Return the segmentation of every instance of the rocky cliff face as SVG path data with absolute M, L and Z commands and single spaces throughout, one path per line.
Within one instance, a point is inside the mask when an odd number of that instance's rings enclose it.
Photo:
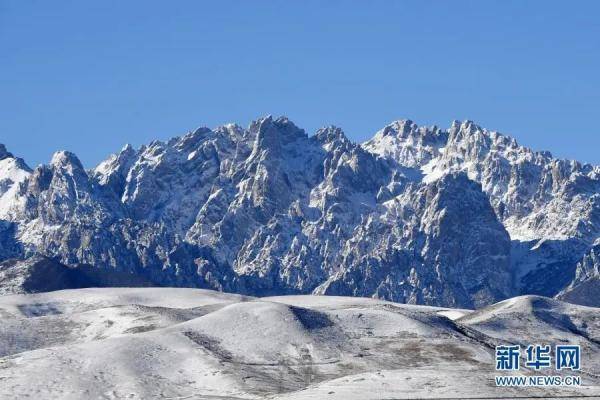
M 600 304 L 600 247 L 596 245 L 577 263 L 575 271 L 575 277 L 566 288 L 561 291 L 556 297 L 560 299 L 574 303 L 596 307 Z
M 130 273 L 160 285 L 203 287 L 256 295 L 306 293 L 372 296 L 402 302 L 475 308 L 517 294 L 533 293 L 553 296 L 576 285 L 588 274 L 589 254 L 600 232 L 600 168 L 552 158 L 549 153 L 540 153 L 518 146 L 514 139 L 482 129 L 471 122 L 455 123 L 447 130 L 419 127 L 410 121 L 395 121 L 362 145 L 350 142 L 338 127 L 322 128 L 311 138 L 287 119 L 266 117 L 253 122 L 246 130 L 234 124 L 212 129 L 202 128 L 165 142 L 156 141 L 137 149 L 127 146 L 92 170 L 85 170 L 74 154 L 58 151 L 49 164 L 32 169 L 0 146 L 0 259 L 26 258 L 39 253 L 68 265 L 92 265 L 99 269 Z

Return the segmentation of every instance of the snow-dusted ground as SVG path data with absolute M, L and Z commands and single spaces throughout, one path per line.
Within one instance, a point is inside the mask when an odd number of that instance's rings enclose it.
M 292 296 L 254 298 L 197 289 L 141 288 L 111 288 L 70 290 L 36 294 L 0 296 L 0 398 L 96 398 L 116 399 L 183 398 L 358 399 L 511 396 L 587 395 L 600 397 L 600 309 L 572 305 L 541 297 L 527 296 L 515 298 L 475 311 L 397 304 L 373 299 L 317 296 Z M 571 343 L 582 345 L 582 386 L 577 389 L 507 389 L 494 387 L 494 345 L 504 344 Z M 522 374 L 534 373 L 521 369 Z

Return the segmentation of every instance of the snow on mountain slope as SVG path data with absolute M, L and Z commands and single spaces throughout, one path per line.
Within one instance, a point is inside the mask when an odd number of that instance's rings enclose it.
M 361 146 L 350 141 L 338 127 L 326 127 L 309 136 L 285 117 L 266 117 L 253 122 L 246 129 L 232 124 L 210 129 L 204 127 L 167 141 L 155 141 L 138 149 L 126 146 L 93 169 L 86 171 L 73 153 L 57 152 L 50 163 L 30 170 L 2 147 L 0 166 L 0 259 L 27 258 L 39 253 L 69 266 L 90 265 L 102 270 L 130 274 L 157 285 L 208 288 L 259 296 L 316 293 L 369 296 L 401 302 L 471 308 L 486 305 L 520 293 L 553 296 L 578 285 L 573 301 L 597 303 L 591 296 L 598 288 L 597 280 L 584 278 L 583 260 L 598 240 L 600 229 L 600 168 L 572 161 L 556 160 L 548 152 L 535 152 L 518 145 L 514 139 L 482 128 L 469 121 L 453 123 L 449 129 L 419 127 L 409 120 L 393 122 Z
M 584 305 L 596 307 L 600 306 L 600 249 L 597 244 L 577 263 L 575 274 L 575 279 L 564 289 L 557 295 L 558 299 Z
M 598 232 L 597 227 L 589 223 L 591 218 L 597 218 L 597 193 L 599 186 L 599 168 L 589 165 L 583 165 L 577 162 L 553 159 L 549 152 L 536 152 L 518 145 L 514 139 L 482 128 L 469 121 L 461 123 L 455 121 L 449 130 L 442 133 L 438 128 L 420 128 L 410 121 L 402 121 L 391 124 L 376 134 L 374 138 L 364 144 L 366 149 L 385 158 L 391 159 L 401 165 L 420 168 L 424 174 L 424 182 L 431 182 L 452 171 L 465 171 L 470 178 L 481 183 L 484 191 L 489 195 L 493 206 L 513 239 L 525 240 L 540 239 L 562 239 L 579 235 L 592 242 Z
M 577 306 L 541 296 L 522 296 L 503 301 L 476 311 L 458 319 L 458 323 L 474 328 L 492 337 L 502 338 L 513 334 L 522 337 L 534 338 L 536 343 L 554 343 L 567 342 L 581 345 L 583 353 L 593 353 L 600 342 L 600 316 L 597 308 Z M 600 368 L 600 360 L 592 357 L 586 364 Z
M 31 170 L 22 159 L 16 158 L 10 153 L 6 149 L 4 145 L 0 144 L 0 218 L 5 218 L 10 212 L 17 200 L 16 194 L 17 194 L 19 184 L 25 181 L 31 173 Z
M 512 291 L 508 254 L 510 250 L 509 236 L 496 218 L 480 186 L 460 173 L 447 175 L 442 179 L 412 192 L 409 199 L 396 199 L 383 204 L 382 209 L 385 213 L 378 219 L 370 218 L 355 230 L 354 236 L 346 243 L 343 253 L 353 260 L 348 266 L 333 276 L 317 290 L 318 293 L 366 296 L 375 293 L 377 297 L 403 302 L 422 304 L 442 304 L 448 306 L 477 307 L 511 295 Z
M 175 309 L 187 309 L 223 303 L 231 303 L 244 301 L 252 299 L 239 295 L 200 289 L 170 288 L 85 288 L 87 289 L 65 290 L 43 293 L 0 296 L 0 308 L 5 316 L 21 318 L 61 314 L 74 314 L 97 309 L 117 306 L 138 305 L 149 307 L 163 307 Z
M 326 398 L 338 399 L 423 398 L 445 395 L 464 397 L 503 395 L 600 395 L 598 325 L 590 318 L 598 314 L 598 309 L 571 305 L 542 297 L 517 298 L 474 312 L 433 307 L 399 304 L 372 299 L 322 296 L 284 296 L 256 299 L 197 289 L 108 288 L 59 291 L 50 293 L 6 296 L 0 297 L 0 347 L 5 352 L 0 358 L 0 398 L 34 396 L 51 399 L 100 398 L 104 397 L 137 399 L 164 397 L 315 399 Z M 493 347 L 501 343 L 532 343 L 542 336 L 583 345 L 582 386 L 577 388 L 531 388 L 507 389 L 493 387 L 494 366 Z M 510 313 L 525 320 L 535 315 L 527 329 L 509 330 L 505 323 Z M 466 315 L 453 322 L 443 315 L 451 311 Z M 565 330 L 567 318 L 582 330 Z M 585 320 L 591 322 L 584 328 L 580 322 Z M 532 374 L 527 368 L 520 373 Z

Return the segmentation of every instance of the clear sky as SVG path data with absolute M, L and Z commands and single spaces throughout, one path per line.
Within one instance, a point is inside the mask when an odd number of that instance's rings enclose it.
M 362 141 L 393 119 L 409 118 L 420 124 L 448 127 L 453 119 L 473 119 L 482 126 L 515 136 L 520 143 L 564 157 L 600 164 L 600 1 L 276 1 L 56 1 L 0 0 L 0 141 L 32 166 L 48 161 L 55 150 L 66 149 L 77 153 L 88 168 L 128 143 L 141 144 L 182 134 L 198 126 L 212 127 L 229 122 L 247 123 L 263 114 L 286 115 L 311 134 L 321 125 L 338 124 L 354 141 Z

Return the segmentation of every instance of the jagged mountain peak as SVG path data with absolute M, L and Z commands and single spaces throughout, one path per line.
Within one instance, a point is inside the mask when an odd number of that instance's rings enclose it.
M 137 149 L 128 145 L 86 173 L 75 154 L 58 151 L 48 165 L 37 168 L 32 175 L 23 167 L 18 179 L 1 180 L 11 158 L 0 160 L 0 216 L 10 222 L 0 227 L 0 249 L 10 249 L 10 256 L 40 253 L 70 265 L 86 264 L 139 274 L 158 285 L 206 287 L 252 294 L 317 293 L 371 296 L 414 303 L 476 307 L 513 295 L 532 293 L 554 295 L 582 276 L 592 276 L 594 255 L 581 262 L 600 234 L 600 170 L 577 163 L 552 159 L 549 154 L 534 152 L 518 145 L 514 139 L 482 128 L 471 121 L 454 122 L 450 128 L 420 127 L 409 119 L 391 122 L 363 144 L 355 144 L 336 126 L 321 127 L 312 138 L 286 117 L 265 116 L 254 121 L 246 128 L 231 123 L 211 129 L 203 127 L 165 141 L 154 141 Z M 586 279 L 585 287 L 597 285 L 595 280 Z
M 23 159 L 16 157 L 11 153 L 7 151 L 6 147 L 0 143 L 0 219 L 9 219 L 17 205 L 19 199 L 18 195 L 21 184 L 26 182 L 32 172 L 31 168 L 27 165 Z M 1 255 L 2 245 L 0 244 L 0 257 Z M 0 237 L 0 243 L 4 239 Z
M 74 168 L 80 170 L 84 170 L 83 166 L 81 162 L 77 156 L 73 153 L 69 151 L 63 151 L 58 151 L 54 153 L 51 159 L 50 164 L 53 168 L 58 168 L 60 169 L 68 167 Z
M 120 153 L 127 153 L 133 151 L 135 151 L 135 148 L 129 143 L 127 143 L 121 148 Z
M 3 170 L 16 169 L 21 170 L 27 172 L 31 172 L 32 170 L 22 158 L 15 156 L 12 152 L 8 151 L 5 145 L 0 143 L 0 160 L 4 166 L 0 168 L 0 177 Z
M 197 127 L 191 134 L 191 135 L 196 136 L 200 136 L 204 134 L 207 134 L 211 132 L 211 129 L 207 127 Z
M 290 120 L 284 116 L 279 117 L 275 119 L 270 115 L 269 115 L 251 123 L 248 131 L 256 133 L 255 146 L 260 148 L 273 146 L 284 145 L 295 141 L 299 139 L 304 139 L 308 137 L 305 131 L 299 128 Z
M 247 131 L 241 126 L 235 123 L 228 123 L 217 127 L 214 130 L 215 132 L 224 134 L 236 141 L 240 140 L 246 137 Z
M 439 129 L 436 125 L 428 126 L 420 126 L 411 120 L 409 119 L 399 119 L 391 122 L 380 130 L 369 140 L 364 144 L 373 143 L 382 140 L 387 140 L 396 139 L 397 142 L 407 141 L 410 145 L 415 144 L 420 141 L 425 142 L 436 140 L 436 137 L 440 135 L 445 136 L 445 132 Z
M 252 122 L 249 127 L 249 130 L 256 130 L 258 131 L 267 129 L 273 127 L 280 131 L 281 134 L 292 133 L 303 133 L 305 134 L 304 130 L 295 125 L 295 123 L 285 116 L 280 116 L 275 118 L 271 115 L 267 115 L 256 120 Z
M 317 130 L 313 138 L 315 140 L 328 151 L 331 151 L 335 149 L 341 149 L 349 151 L 351 147 L 355 146 L 354 143 L 349 140 L 342 129 L 338 127 L 331 125 L 332 126 L 323 127 Z
M 385 127 L 380 131 L 382 136 L 395 135 L 406 136 L 412 132 L 416 131 L 418 127 L 412 120 L 408 119 L 401 119 L 392 122 Z
M 319 128 L 315 134 L 315 138 L 320 142 L 329 142 L 337 140 L 347 141 L 348 140 L 343 130 L 337 126 L 331 125 L 325 127 Z
M 368 151 L 384 158 L 392 160 L 403 166 L 412 168 L 421 166 L 429 161 L 438 155 L 440 150 L 446 143 L 448 134 L 435 126 L 429 127 L 420 127 L 410 120 L 398 120 L 389 124 L 375 134 L 373 138 L 363 143 L 362 147 Z
M 12 158 L 13 156 L 13 154 L 7 151 L 6 147 L 5 145 L 0 143 L 0 160 L 7 158 Z
M 456 128 L 459 130 L 467 131 L 473 133 L 471 132 L 481 131 L 482 129 L 481 127 L 472 120 L 467 119 L 462 121 L 458 121 L 454 120 L 452 124 L 452 128 Z

